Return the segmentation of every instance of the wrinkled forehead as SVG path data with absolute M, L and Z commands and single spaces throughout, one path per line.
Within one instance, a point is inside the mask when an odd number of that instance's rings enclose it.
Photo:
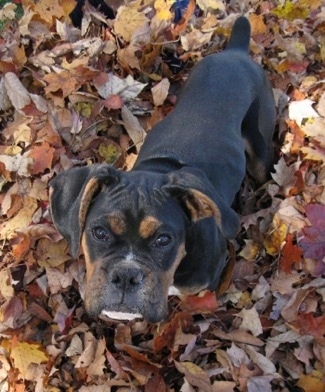
M 172 226 L 181 224 L 184 219 L 184 214 L 180 204 L 177 200 L 164 192 L 161 188 L 159 183 L 150 182 L 144 183 L 133 181 L 122 181 L 114 186 L 104 187 L 99 194 L 95 197 L 90 206 L 87 219 L 94 219 L 98 220 L 99 217 L 109 221 L 111 227 L 115 228 L 116 234 L 125 230 L 122 226 L 126 224 L 137 227 L 143 232 L 143 236 L 154 231 L 163 224 L 171 225 Z

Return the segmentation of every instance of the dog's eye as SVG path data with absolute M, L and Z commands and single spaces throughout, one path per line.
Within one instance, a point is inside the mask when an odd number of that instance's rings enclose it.
M 166 234 L 161 234 L 155 239 L 154 246 L 157 247 L 167 247 L 172 241 L 172 237 L 170 235 Z
M 109 242 L 110 240 L 110 235 L 107 229 L 101 226 L 97 226 L 92 229 L 92 233 L 95 239 L 101 241 L 105 242 Z

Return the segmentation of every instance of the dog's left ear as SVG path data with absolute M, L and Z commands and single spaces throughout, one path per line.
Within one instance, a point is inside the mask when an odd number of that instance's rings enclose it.
M 198 169 L 190 168 L 183 168 L 167 175 L 167 182 L 163 189 L 172 196 L 178 198 L 185 207 L 191 218 L 191 220 L 195 222 L 208 217 L 214 217 L 217 225 L 225 237 L 228 239 L 234 238 L 238 232 L 239 224 L 239 218 L 233 209 L 224 201 L 222 197 L 207 178 L 204 172 Z
M 119 176 L 118 171 L 109 165 L 105 164 L 99 164 L 90 166 L 73 168 L 59 174 L 50 184 L 50 203 L 52 218 L 57 229 L 68 242 L 70 246 L 70 252 L 73 258 L 77 258 L 79 254 L 80 241 L 83 229 L 89 207 L 94 197 L 104 186 L 108 186 L 119 181 Z

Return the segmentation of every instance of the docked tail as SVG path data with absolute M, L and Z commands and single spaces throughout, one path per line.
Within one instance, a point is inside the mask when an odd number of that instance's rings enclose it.
M 248 53 L 249 49 L 250 37 L 250 24 L 247 18 L 242 16 L 236 20 L 236 21 L 234 25 L 228 42 L 226 48 L 226 50 L 239 50 L 244 51 Z

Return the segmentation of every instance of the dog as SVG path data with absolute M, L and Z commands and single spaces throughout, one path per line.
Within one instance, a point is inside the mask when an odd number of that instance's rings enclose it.
M 173 111 L 151 129 L 145 140 L 133 169 L 127 172 L 119 171 L 107 164 L 98 164 L 70 169 L 58 175 L 50 184 L 50 202 L 53 221 L 57 229 L 68 242 L 72 257 L 77 259 L 81 247 L 85 257 L 86 274 L 85 309 L 93 317 L 103 314 L 112 319 L 131 319 L 139 317 L 154 323 L 162 321 L 168 315 L 168 292 L 172 286 L 183 294 L 195 294 L 204 289 L 215 290 L 227 261 L 227 241 L 235 237 L 239 228 L 239 218 L 232 208 L 232 204 L 245 176 L 246 169 L 259 185 L 267 180 L 273 163 L 272 137 L 274 132 L 276 112 L 271 86 L 262 68 L 249 58 L 250 24 L 246 17 L 239 17 L 235 23 L 228 44 L 223 52 L 205 57 L 194 67 Z

